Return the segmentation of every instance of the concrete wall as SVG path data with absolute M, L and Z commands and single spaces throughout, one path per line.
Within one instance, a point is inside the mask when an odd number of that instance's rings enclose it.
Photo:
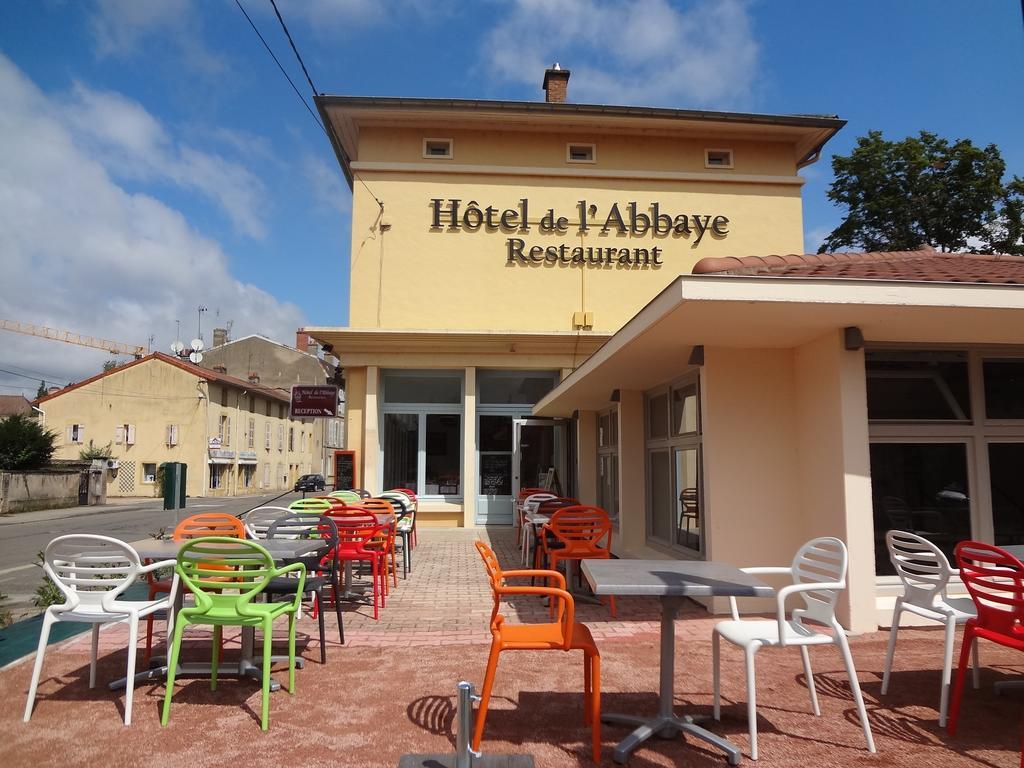
M 836 331 L 799 347 L 795 355 L 795 390 L 802 524 L 803 537 L 834 536 L 846 542 L 849 554 L 848 588 L 839 599 L 838 614 L 845 627 L 855 632 L 874 631 L 877 627 L 875 620 L 874 549 L 866 393 L 863 351 L 844 350 L 842 331 Z
M 80 473 L 77 469 L 70 471 L 44 471 L 0 472 L 0 514 L 77 506 L 79 502 L 79 483 Z

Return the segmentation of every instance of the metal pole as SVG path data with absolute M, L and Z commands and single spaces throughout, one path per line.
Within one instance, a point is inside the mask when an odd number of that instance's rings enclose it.
M 473 694 L 473 683 L 463 681 L 458 683 L 458 708 L 457 713 L 458 723 L 455 762 L 455 768 L 472 768 L 474 758 L 482 756 L 480 752 L 473 751 L 470 747 L 470 740 L 473 727 L 473 700 L 478 701 L 480 697 Z

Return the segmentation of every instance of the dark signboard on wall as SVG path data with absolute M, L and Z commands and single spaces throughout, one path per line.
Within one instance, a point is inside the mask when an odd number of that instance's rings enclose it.
M 354 450 L 334 451 L 335 475 L 334 490 L 350 490 L 356 488 L 356 454 Z
M 512 491 L 511 484 L 511 465 L 512 459 L 511 454 L 480 454 L 480 494 L 486 496 L 510 496 Z
M 296 418 L 336 417 L 338 413 L 338 386 L 325 385 L 312 386 L 304 385 L 296 385 L 291 388 L 290 416 Z

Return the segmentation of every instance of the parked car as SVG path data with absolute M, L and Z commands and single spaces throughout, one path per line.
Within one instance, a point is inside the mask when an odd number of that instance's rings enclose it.
M 300 477 L 295 484 L 293 491 L 321 491 L 325 490 L 326 484 L 323 475 L 319 474 L 308 474 Z

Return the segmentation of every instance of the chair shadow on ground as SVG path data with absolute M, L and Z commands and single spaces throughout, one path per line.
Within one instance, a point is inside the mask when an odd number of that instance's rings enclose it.
M 102 649 L 97 660 L 96 687 L 89 689 L 89 661 L 61 676 L 47 676 L 45 660 L 33 711 L 49 702 L 72 701 L 112 702 L 122 720 L 125 714 L 124 689 L 111 690 L 108 684 L 126 675 L 127 647 L 103 653 Z M 210 691 L 209 677 L 180 677 L 176 679 L 172 705 L 172 719 L 175 708 L 195 703 L 242 708 L 258 726 L 261 721 L 261 713 L 248 703 L 249 698 L 260 691 L 260 680 L 223 675 L 218 678 L 217 691 Z M 158 677 L 151 680 L 137 682 L 135 688 L 135 707 L 142 706 L 143 700 L 156 705 L 158 720 L 162 711 L 165 688 L 165 678 Z M 211 659 L 210 638 L 199 636 L 185 639 L 180 660 L 182 664 L 209 664 Z M 306 663 L 319 663 L 318 637 L 298 635 L 296 639 L 296 656 L 304 658 Z M 237 664 L 240 657 L 240 637 L 225 637 L 221 661 L 223 665 Z M 285 677 L 280 681 L 286 686 L 287 662 L 277 661 L 272 664 L 271 674 Z M 140 648 L 137 653 L 136 673 L 144 672 L 148 668 Z M 287 649 L 287 637 L 274 637 L 274 651 Z M 261 664 L 262 654 L 261 639 L 257 638 L 254 654 L 255 664 Z M 162 643 L 153 649 L 154 659 L 164 656 L 166 649 Z M 53 684 L 60 686 L 57 690 L 47 690 Z
M 443 736 L 454 746 L 456 742 L 455 723 L 457 713 L 456 696 L 427 695 L 416 699 L 409 703 L 406 709 L 407 718 L 415 725 L 433 735 Z

